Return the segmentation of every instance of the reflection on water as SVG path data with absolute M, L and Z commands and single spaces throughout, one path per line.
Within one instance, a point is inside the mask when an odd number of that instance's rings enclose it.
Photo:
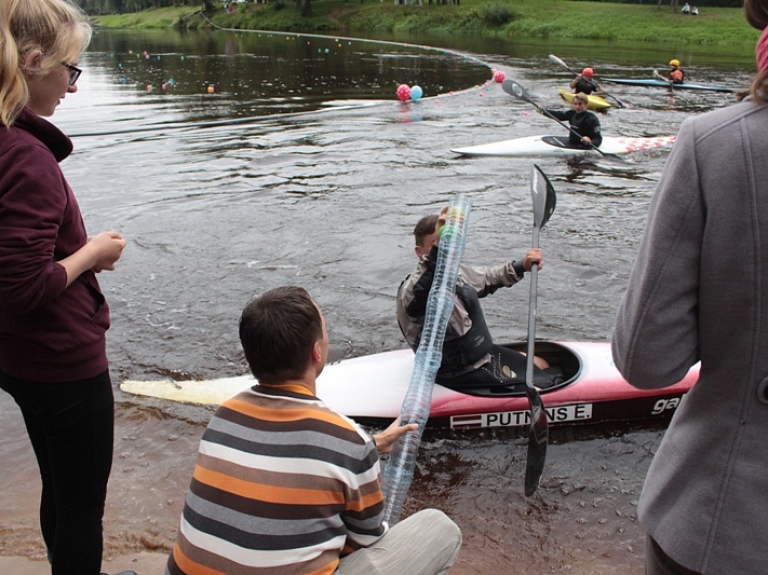
M 105 123 L 150 123 L 154 125 L 176 122 L 201 122 L 310 111 L 333 105 L 393 98 L 398 84 L 420 85 L 426 97 L 483 83 L 490 75 L 488 68 L 474 58 L 410 45 L 381 44 L 364 40 L 272 33 L 249 33 L 154 31 L 144 32 L 103 30 L 97 32 L 88 53 L 83 58 L 84 76 L 79 85 L 85 97 L 78 97 L 75 106 L 89 109 L 88 125 L 103 132 Z M 141 119 L 135 107 L 152 107 L 152 115 Z M 87 132 L 81 124 L 76 133 Z
M 351 41 L 233 33 L 99 32 L 82 62 L 85 69 L 77 94 L 70 94 L 53 119 L 75 140 L 75 152 L 62 166 L 80 201 L 89 232 L 117 228 L 129 243 L 116 271 L 99 276 L 113 313 L 107 344 L 114 380 L 154 378 L 172 373 L 207 378 L 246 372 L 235 329 L 241 309 L 252 295 L 285 283 L 305 286 L 325 310 L 334 359 L 396 349 L 405 345 L 394 318 L 394 295 L 399 282 L 415 266 L 411 230 L 420 215 L 437 212 L 459 191 L 474 202 L 465 259 L 481 265 L 522 257 L 531 240 L 530 158 L 456 158 L 449 149 L 521 136 L 561 133 L 562 128 L 490 83 L 489 65 L 520 81 L 540 105 L 565 107 L 555 91 L 571 79 L 547 59 L 555 49 L 573 67 L 583 58 L 604 75 L 640 77 L 649 74 L 649 58 L 628 56 L 625 47 L 608 50 L 530 41 L 525 43 L 475 42 L 472 51 L 485 61 L 432 51 Z M 660 430 L 640 429 L 606 435 L 572 437 L 551 447 L 540 491 L 527 501 L 522 494 L 525 439 L 501 433 L 431 437 L 424 444 L 408 505 L 444 507 L 460 523 L 466 540 L 457 575 L 514 571 L 523 574 L 565 570 L 574 574 L 642 573 L 642 530 L 634 518 L 634 505 Z M 644 225 L 648 203 L 669 152 L 653 151 L 633 155 L 626 166 L 598 157 L 574 162 L 552 157 L 536 160 L 558 190 L 558 207 L 540 238 L 547 265 L 539 276 L 538 336 L 553 340 L 607 340 Z M 107 553 L 144 548 L 167 549 L 172 542 L 200 436 L 211 410 L 118 395 L 116 453 L 107 511 Z M 44 557 L 36 516 L 37 471 L 14 403 L 3 393 L 0 404 L 1 497 L 0 553 Z M 611 92 L 638 105 L 601 116 L 604 133 L 635 136 L 673 135 L 686 117 L 731 103 L 730 94 L 680 92 L 672 102 L 664 89 L 618 87 Z M 528 292 L 526 283 L 483 300 L 490 331 L 501 341 L 525 339 Z M 690 65 L 686 73 L 700 82 L 747 84 L 753 65 L 751 56 L 740 63 Z M 428 98 L 403 104 L 396 100 L 394 87 L 402 82 L 421 84 Z M 328 102 L 367 101 L 368 107 L 326 106 Z M 228 120 L 257 117 L 235 125 Z

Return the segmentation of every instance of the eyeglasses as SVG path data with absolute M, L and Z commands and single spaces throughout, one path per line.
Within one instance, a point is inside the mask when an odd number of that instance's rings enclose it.
M 68 80 L 69 86 L 73 86 L 75 84 L 82 73 L 82 70 L 76 67 L 65 62 L 61 64 L 69 70 L 69 78 Z

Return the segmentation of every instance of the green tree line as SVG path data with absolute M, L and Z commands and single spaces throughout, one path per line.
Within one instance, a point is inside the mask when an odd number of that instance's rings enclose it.
M 213 6 L 215 0 L 73 0 L 87 13 L 93 15 L 132 13 L 155 8 L 182 6 L 208 5 L 209 8 Z M 743 0 L 699 0 L 694 3 L 700 7 L 739 7 L 743 6 Z M 616 3 L 671 5 L 676 4 L 678 0 L 590 0 L 594 1 L 606 1 Z M 308 5 L 311 0 L 305 0 Z M 323 0 L 313 0 L 317 2 Z
M 131 13 L 156 8 L 202 5 L 204 0 L 73 0 L 88 14 L 94 15 Z

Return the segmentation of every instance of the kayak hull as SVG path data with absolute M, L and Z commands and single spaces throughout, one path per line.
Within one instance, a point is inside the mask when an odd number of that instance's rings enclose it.
M 540 390 L 551 425 L 594 424 L 613 421 L 636 421 L 669 418 L 698 378 L 698 366 L 693 368 L 680 383 L 658 390 L 639 390 L 629 385 L 613 366 L 609 343 L 561 342 L 536 342 L 536 353 L 555 365 L 562 361 L 565 379 L 550 388 Z M 362 423 L 387 424 L 398 416 L 411 379 L 415 355 L 409 348 L 350 359 L 327 365 L 317 382 L 317 394 L 329 407 Z M 428 426 L 457 429 L 529 426 L 529 406 L 524 383 L 514 388 L 457 390 L 434 384 Z M 120 387 L 127 393 L 196 404 L 217 405 L 256 383 L 250 375 L 206 381 L 124 381 Z M 525 343 L 512 346 L 525 350 Z
M 611 104 L 601 97 L 593 95 L 588 95 L 588 108 L 597 111 L 604 111 L 612 107 Z M 568 102 L 572 102 L 574 94 L 560 88 L 558 91 L 561 97 Z
M 614 79 L 604 78 L 603 81 L 605 81 L 619 84 L 678 89 L 700 90 L 726 92 L 734 92 L 735 90 L 731 88 L 723 86 L 710 85 L 691 83 L 676 84 L 657 79 Z
M 567 136 L 543 136 L 539 135 L 519 138 L 475 146 L 453 149 L 453 153 L 469 156 L 510 156 L 531 157 L 552 156 L 577 156 L 582 155 L 599 156 L 600 152 L 587 148 L 574 148 L 569 145 Z M 672 146 L 676 136 L 645 137 L 628 137 L 604 136 L 600 149 L 603 153 L 612 154 L 625 154 L 639 151 Z

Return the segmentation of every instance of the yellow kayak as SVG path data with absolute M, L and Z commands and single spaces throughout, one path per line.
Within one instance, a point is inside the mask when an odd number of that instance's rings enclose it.
M 612 105 L 604 99 L 598 96 L 592 95 L 588 95 L 588 108 L 591 109 L 600 111 L 609 109 Z M 570 103 L 572 101 L 574 94 L 560 88 L 558 91 L 562 98 Z

